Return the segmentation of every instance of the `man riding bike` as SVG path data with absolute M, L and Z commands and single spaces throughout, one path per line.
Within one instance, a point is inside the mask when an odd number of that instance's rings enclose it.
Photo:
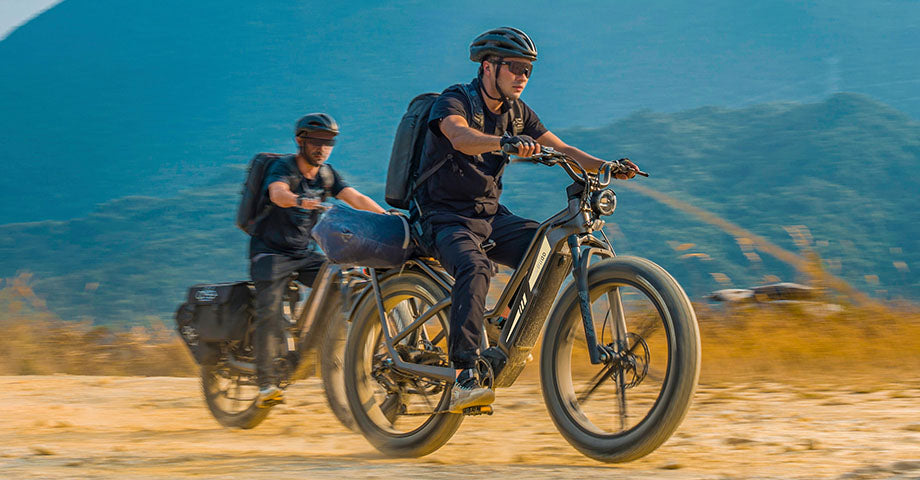
M 358 209 L 384 214 L 384 209 L 371 199 L 346 184 L 337 171 L 325 163 L 332 151 L 339 130 L 334 118 L 324 113 L 313 113 L 300 118 L 295 125 L 295 139 L 299 153 L 281 157 L 271 165 L 265 174 L 261 195 L 267 195 L 272 207 L 266 216 L 260 220 L 252 234 L 250 246 L 250 273 L 255 286 L 255 336 L 254 340 L 259 388 L 259 406 L 269 406 L 282 401 L 283 394 L 273 363 L 282 353 L 278 351 L 282 335 L 282 313 L 284 292 L 292 273 L 298 272 L 298 282 L 310 287 L 326 258 L 319 250 L 311 236 L 311 230 L 317 218 L 316 210 L 322 198 L 328 194 Z
M 532 73 L 538 51 L 531 39 L 520 29 L 503 27 L 482 33 L 470 44 L 470 59 L 480 64 L 477 78 L 468 85 L 456 85 L 445 90 L 431 108 L 420 171 L 446 160 L 419 189 L 417 198 L 423 229 L 442 265 L 456 279 L 451 294 L 449 345 L 450 359 L 457 373 L 457 383 L 452 393 L 449 411 L 460 414 L 467 407 L 490 405 L 494 400 L 494 391 L 482 384 L 478 368 L 485 303 L 494 262 L 514 268 L 519 264 L 538 227 L 537 222 L 516 216 L 498 202 L 503 188 L 501 180 L 508 157 L 502 150 L 526 157 L 539 153 L 543 144 L 567 154 L 588 170 L 594 171 L 605 162 L 565 143 L 544 126 L 534 111 L 519 99 Z M 622 179 L 632 178 L 639 168 L 627 159 L 620 160 L 635 171 L 616 176 Z M 483 245 L 491 240 L 495 246 L 486 252 Z M 482 118 L 472 118 L 481 110 Z

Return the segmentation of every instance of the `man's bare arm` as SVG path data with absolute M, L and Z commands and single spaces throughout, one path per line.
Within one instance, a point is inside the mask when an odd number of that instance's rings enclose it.
M 547 146 L 567 154 L 575 159 L 582 167 L 591 172 L 595 172 L 605 161 L 599 158 L 593 156 L 577 148 L 567 144 L 549 130 L 536 140 L 541 144 Z
M 385 213 L 385 210 L 378 204 L 375 201 L 351 187 L 345 187 L 336 197 L 336 198 L 343 201 L 352 207 L 356 209 L 368 211 L 376 213 Z
M 276 205 L 282 208 L 289 208 L 297 206 L 306 209 L 315 209 L 320 202 L 318 199 L 301 199 L 298 206 L 298 195 L 292 192 L 289 185 L 284 182 L 278 181 L 270 184 L 268 188 L 269 196 L 270 200 Z
M 448 138 L 454 149 L 468 155 L 477 155 L 489 152 L 501 150 L 500 137 L 485 134 L 470 127 L 466 119 L 459 115 L 449 115 L 441 120 L 440 125 L 441 132 Z

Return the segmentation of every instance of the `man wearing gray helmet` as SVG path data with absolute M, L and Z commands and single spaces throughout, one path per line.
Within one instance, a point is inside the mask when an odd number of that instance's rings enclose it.
M 565 143 L 546 128 L 535 113 L 520 97 L 530 78 L 538 50 L 527 34 L 517 28 L 503 27 L 482 33 L 470 44 L 470 59 L 479 64 L 478 76 L 469 84 L 453 86 L 444 91 L 432 106 L 419 172 L 436 169 L 418 189 L 417 202 L 423 229 L 443 266 L 455 278 L 450 316 L 449 349 L 451 361 L 457 371 L 457 383 L 453 389 L 449 410 L 458 414 L 468 407 L 488 405 L 494 401 L 494 392 L 482 384 L 476 367 L 480 352 L 483 317 L 493 261 L 516 269 L 539 224 L 513 214 L 499 202 L 502 186 L 502 175 L 509 156 L 500 153 L 503 147 L 521 157 L 533 156 L 545 145 L 570 155 L 586 169 L 594 171 L 605 162 Z M 482 245 L 493 240 L 495 245 L 486 252 Z M 638 171 L 638 167 L 623 158 L 624 163 Z M 617 177 L 632 178 L 636 173 Z
M 319 269 L 326 260 L 311 237 L 311 230 L 318 216 L 317 207 L 328 195 L 343 201 L 354 208 L 379 213 L 386 212 L 376 202 L 346 184 L 337 171 L 325 163 L 331 153 L 339 132 L 338 125 L 332 117 L 323 113 L 313 113 L 300 118 L 295 125 L 295 140 L 299 153 L 280 157 L 267 167 L 261 189 L 264 203 L 272 205 L 253 230 L 250 245 L 250 273 L 256 289 L 255 306 L 255 346 L 257 373 L 260 390 L 259 406 L 268 406 L 281 402 L 283 395 L 273 363 L 281 354 L 283 296 L 291 274 L 298 272 L 298 282 L 311 287 Z

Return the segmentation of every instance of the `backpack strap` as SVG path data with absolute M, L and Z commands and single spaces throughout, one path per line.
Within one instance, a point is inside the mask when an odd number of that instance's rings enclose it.
M 519 100 L 515 100 L 512 104 L 512 135 L 515 136 L 519 135 L 523 132 L 524 128 L 524 123 Z
M 460 89 L 464 92 L 468 100 L 470 107 L 468 122 L 469 126 L 478 131 L 483 131 L 484 125 L 484 113 L 478 90 L 478 82 L 474 81 L 468 84 L 463 84 Z M 410 193 L 410 197 L 413 197 L 418 188 L 443 166 L 447 161 L 453 158 L 452 154 L 448 154 L 426 170 L 420 173 L 416 179 Z M 482 162 L 482 155 L 476 155 L 475 158 Z
M 428 169 L 420 174 L 416 180 L 411 193 L 414 194 L 418 187 L 422 185 L 426 181 L 449 160 L 452 159 L 452 154 L 448 154 Z
M 323 163 L 319 168 L 318 175 L 319 175 L 323 185 L 323 193 L 321 201 L 326 201 L 327 196 L 331 196 L 331 189 L 333 185 L 334 181 L 334 175 L 331 167 L 327 164 Z
M 471 106 L 470 113 L 469 124 L 471 128 L 482 132 L 484 128 L 484 112 L 482 107 L 482 103 L 478 89 L 478 82 L 471 82 L 471 83 L 463 85 L 463 89 Z

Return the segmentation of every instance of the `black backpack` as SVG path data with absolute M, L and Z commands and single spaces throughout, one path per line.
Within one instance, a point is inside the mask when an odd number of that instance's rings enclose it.
M 274 153 L 259 153 L 249 163 L 246 179 L 243 184 L 241 201 L 238 209 L 236 221 L 237 226 L 249 235 L 253 235 L 258 225 L 269 213 L 273 204 L 262 191 L 266 173 L 275 162 L 281 159 L 288 159 L 294 156 Z M 318 173 L 323 183 L 323 192 L 321 201 L 325 201 L 326 197 L 330 192 L 334 178 L 331 169 L 328 165 L 322 164 Z
M 441 94 L 435 93 L 425 93 L 414 98 L 409 105 L 397 128 L 388 168 L 385 192 L 385 201 L 395 208 L 408 209 L 417 189 L 446 163 L 447 158 L 442 158 L 423 172 L 418 171 L 424 147 L 425 138 L 428 132 L 428 120 L 431 108 Z M 461 89 L 465 94 L 470 105 L 470 116 L 467 120 L 471 128 L 482 131 L 484 127 L 484 115 L 478 89 L 471 83 L 449 87 Z M 518 102 L 513 103 L 513 135 L 518 135 L 523 129 L 523 121 Z

